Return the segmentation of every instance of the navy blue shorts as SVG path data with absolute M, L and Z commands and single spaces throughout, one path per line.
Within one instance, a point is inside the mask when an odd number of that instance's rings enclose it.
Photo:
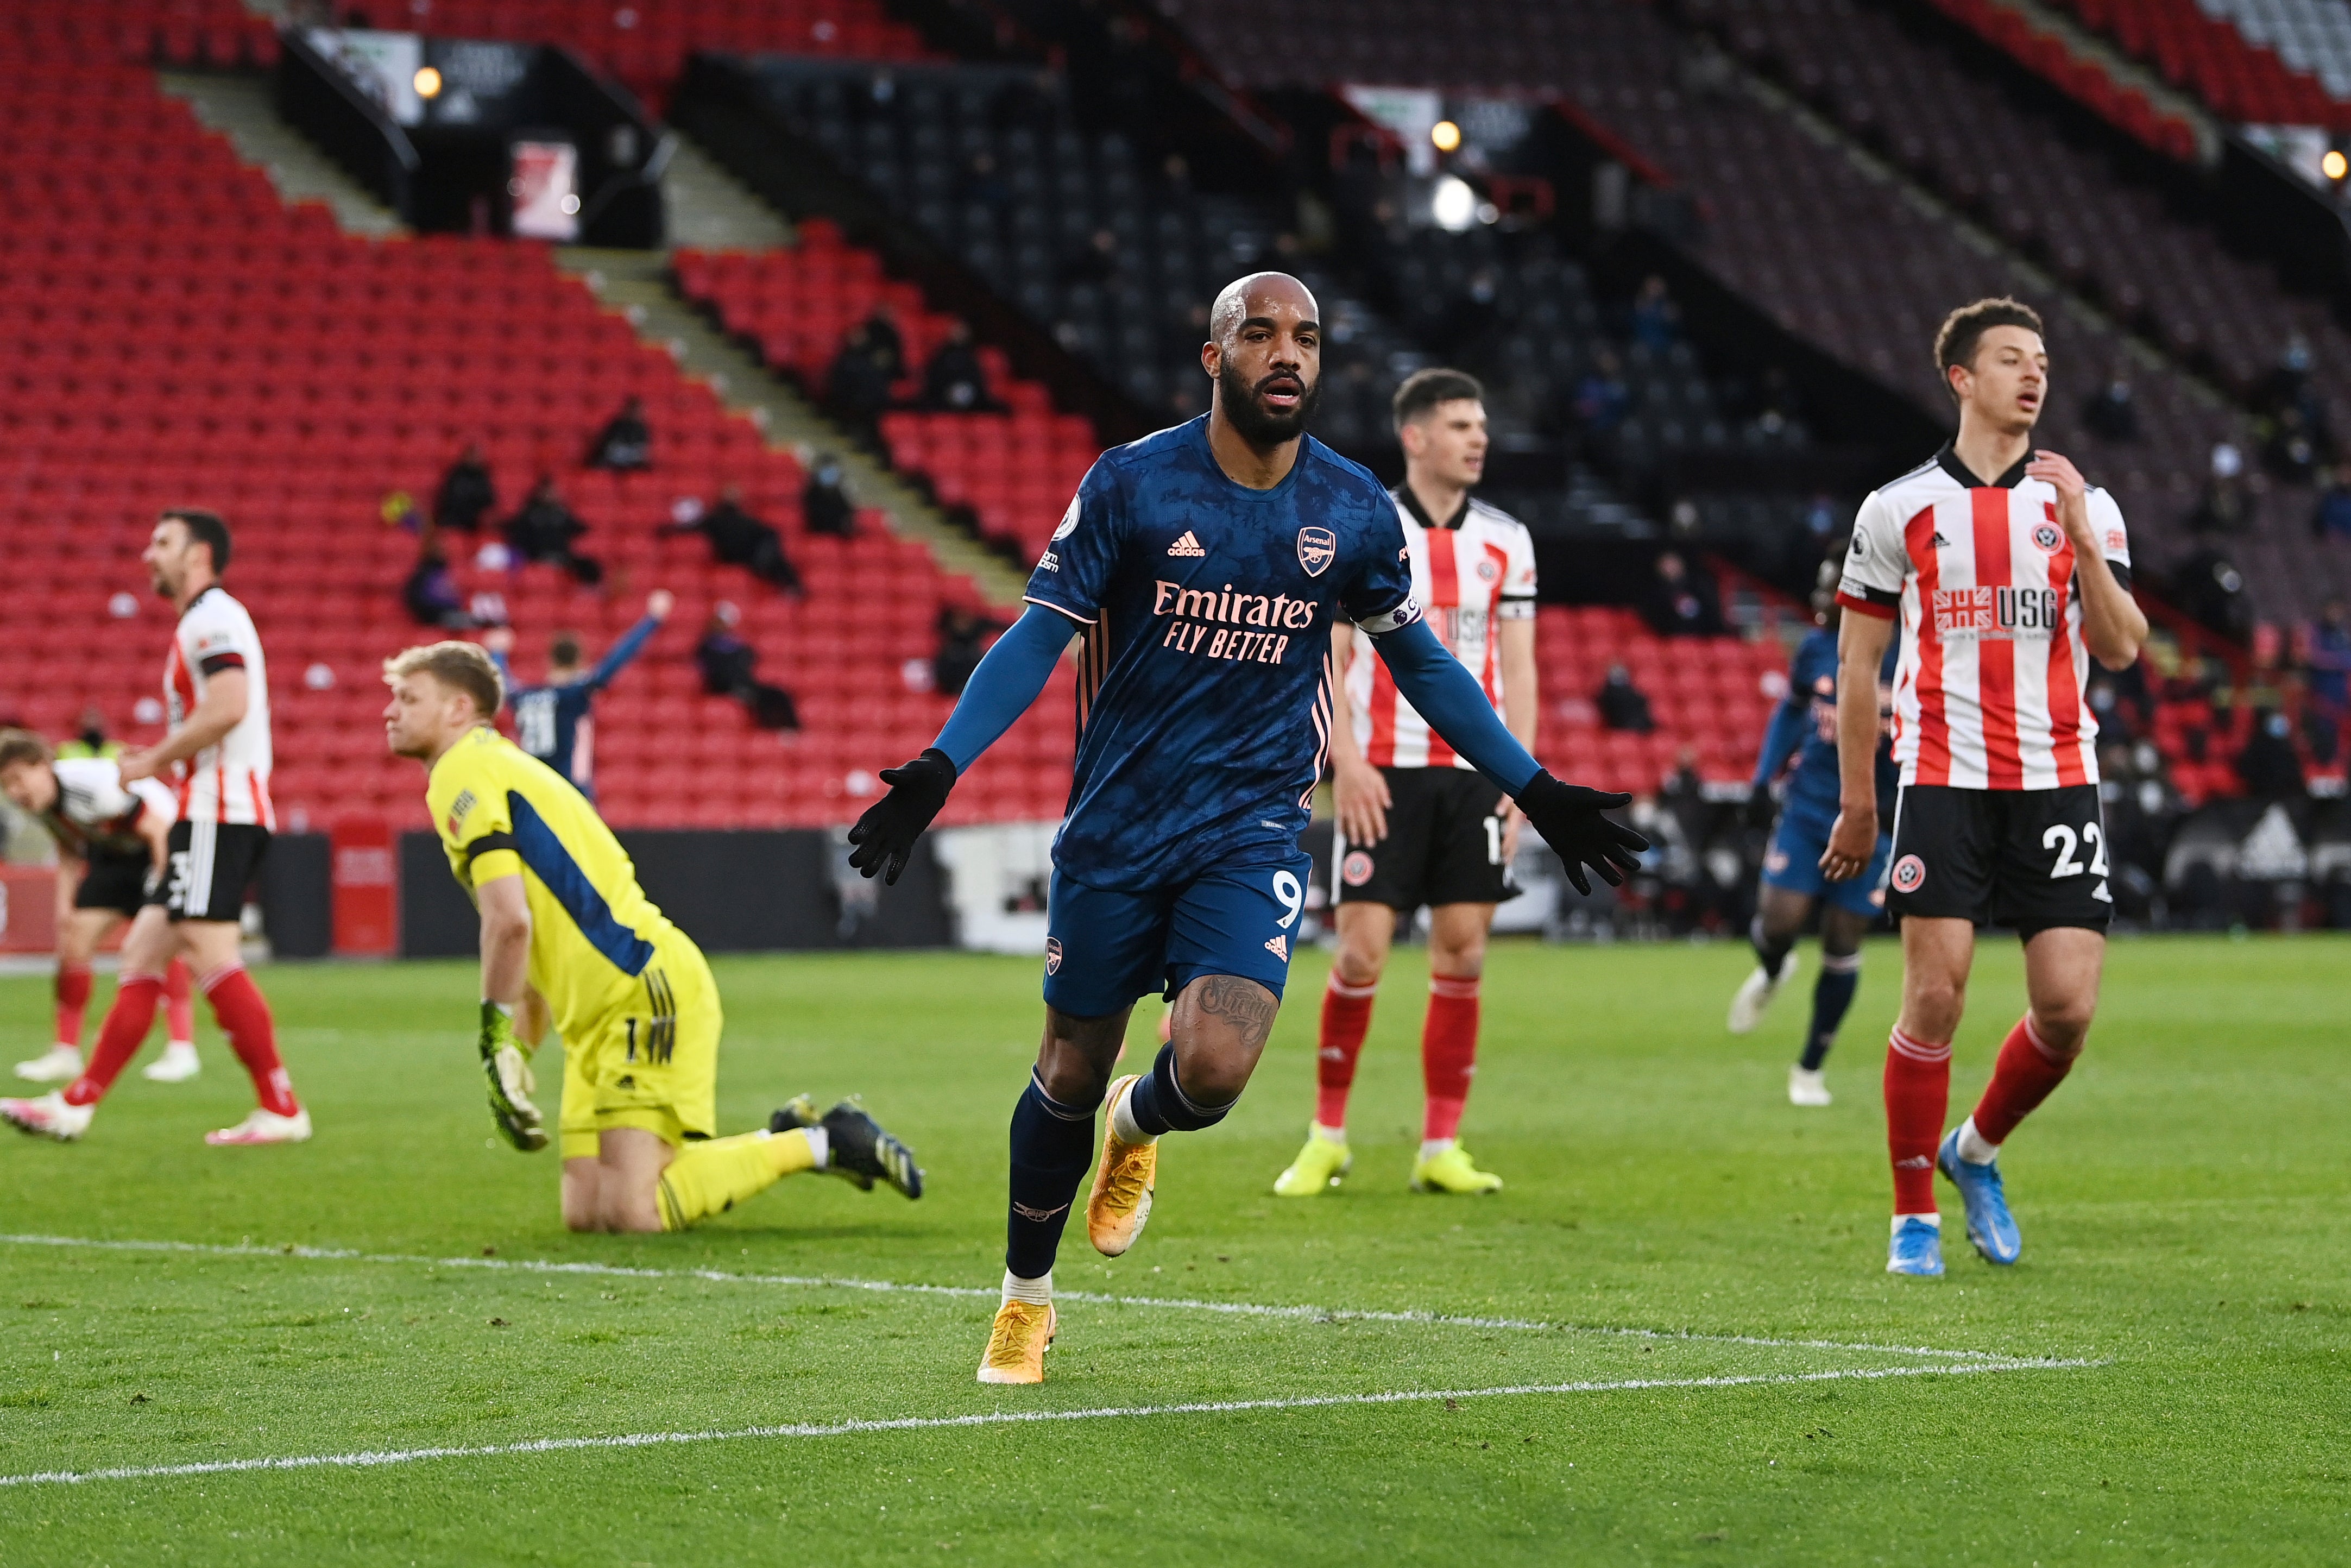
M 1206 975 L 1230 975 L 1252 980 L 1281 997 L 1301 919 L 1312 861 L 1301 852 L 1291 861 L 1212 869 L 1187 883 L 1141 893 L 1098 889 L 1076 881 L 1057 869 L 1050 883 L 1043 995 L 1047 1005 L 1072 1018 L 1099 1018 L 1119 1013 L 1146 993 L 1161 992 L 1171 999 L 1193 980 Z
M 1892 841 L 1890 834 L 1880 833 L 1870 865 L 1861 876 L 1844 882 L 1829 882 L 1818 864 L 1827 847 L 1836 813 L 1802 803 L 1792 803 L 1782 813 L 1771 835 L 1764 861 L 1763 882 L 1815 899 L 1824 899 L 1835 906 L 1871 920 L 1884 912 L 1886 870 Z

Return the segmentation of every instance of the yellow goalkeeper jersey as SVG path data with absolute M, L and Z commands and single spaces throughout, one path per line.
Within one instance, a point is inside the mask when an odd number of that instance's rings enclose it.
M 455 876 L 472 898 L 479 885 L 513 873 L 522 875 L 533 922 L 528 978 L 549 1003 L 554 1021 L 567 1040 L 589 1040 L 601 1021 L 629 1009 L 643 990 L 637 981 L 659 953 L 694 946 L 643 894 L 628 855 L 586 799 L 568 780 L 489 727 L 477 727 L 434 764 L 426 799 Z

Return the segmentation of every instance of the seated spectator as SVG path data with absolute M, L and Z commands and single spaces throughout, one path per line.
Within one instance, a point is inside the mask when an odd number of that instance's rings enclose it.
M 2125 371 L 2118 366 L 2105 384 L 2091 396 L 2083 413 L 2084 424 L 2095 434 L 2107 441 L 2125 443 L 2137 441 L 2140 431 L 2133 387 Z
M 1594 434 L 1605 434 L 1621 423 L 1629 408 L 1629 390 L 1623 378 L 1620 364 L 1613 351 L 1604 349 L 1596 355 L 1593 366 L 1580 381 L 1572 405 L 1580 425 Z
M 937 621 L 938 646 L 932 663 L 934 690 L 946 696 L 960 696 L 984 654 L 983 639 L 1004 629 L 1003 623 L 983 616 L 974 608 L 957 603 L 941 609 Z
M 829 454 L 821 454 L 801 496 L 803 526 L 811 534 L 831 535 L 844 538 L 853 538 L 856 530 L 854 505 L 842 486 L 842 469 L 838 459 Z
M 925 402 L 932 409 L 956 412 L 981 411 L 994 406 L 987 392 L 984 371 L 974 346 L 973 335 L 967 324 L 956 320 L 925 368 Z
M 892 306 L 878 302 L 862 325 L 869 349 L 889 382 L 894 382 L 906 372 L 906 361 L 904 340 Z
M 1630 308 L 1631 332 L 1635 340 L 1661 354 L 1679 339 L 1679 311 L 1663 278 L 1652 274 L 1644 280 Z
M 432 521 L 438 528 L 474 532 L 479 528 L 482 518 L 495 508 L 497 500 L 491 474 L 478 443 L 469 443 L 444 475 L 434 498 Z
M 1644 611 L 1644 617 L 1660 635 L 1715 635 L 1723 630 L 1717 591 L 1709 574 L 1699 569 L 1692 569 L 1677 550 L 1661 551 L 1656 564 L 1656 580 Z
M 643 470 L 651 466 L 651 434 L 641 396 L 630 395 L 620 412 L 607 423 L 591 443 L 587 463 L 590 466 L 617 471 Z
M 1647 697 L 1635 685 L 1627 667 L 1622 664 L 1612 664 L 1594 699 L 1604 727 L 1610 730 L 1639 734 L 1652 733 L 1656 727 Z
M 2236 769 L 2249 794 L 2259 799 L 2273 800 L 2290 800 L 2303 795 L 2304 787 L 2301 763 L 2293 743 L 2293 725 L 2284 714 L 2268 708 L 2255 714 L 2250 735 L 2235 760 Z
M 2313 533 L 2322 539 L 2330 538 L 2351 538 L 2351 465 L 2340 465 L 2321 471 L 2315 477 L 2320 490 L 2310 521 Z
M 2183 559 L 2169 574 L 2169 597 L 2178 607 L 2200 624 L 2234 640 L 2244 641 L 2251 636 L 2253 612 L 2246 596 L 2242 574 L 2224 553 L 2209 544 Z
M 518 561 L 559 565 L 581 584 L 593 585 L 603 580 L 601 562 L 576 552 L 572 542 L 590 530 L 564 504 L 552 476 L 543 474 L 523 507 L 503 527 L 507 545 Z
M 695 516 L 664 526 L 659 531 L 664 534 L 701 532 L 709 541 L 716 562 L 745 568 L 761 580 L 797 597 L 805 596 L 801 579 L 786 554 L 778 530 L 750 514 L 743 506 L 740 485 L 730 484 L 724 487 L 718 505 Z
M 786 689 L 759 682 L 755 675 L 759 654 L 736 630 L 741 613 L 735 604 L 722 600 L 716 607 L 694 652 L 705 695 L 730 696 L 743 704 L 758 727 L 770 730 L 796 730 L 800 727 L 793 700 Z
M 889 404 L 894 374 L 885 361 L 883 350 L 872 335 L 870 322 L 854 328 L 844 340 L 829 371 L 823 395 L 827 409 L 865 436 L 875 434 L 879 415 Z
M 2244 532 L 2250 525 L 2250 499 L 2242 484 L 2242 456 L 2237 446 L 2226 442 L 2216 444 L 2210 453 L 2209 479 L 2187 521 L 2190 531 L 2206 535 L 2233 535 Z
M 418 559 L 402 589 L 402 601 L 416 625 L 455 631 L 470 629 L 475 623 L 452 575 L 444 549 L 429 530 L 420 544 Z

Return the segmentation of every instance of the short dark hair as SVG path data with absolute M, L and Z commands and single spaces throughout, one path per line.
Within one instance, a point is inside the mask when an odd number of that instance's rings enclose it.
M 2043 318 L 2030 307 L 2010 297 L 1983 298 L 1951 311 L 1937 332 L 1934 348 L 1938 375 L 1956 402 L 1959 394 L 1949 384 L 1949 370 L 1955 366 L 1971 368 L 1982 335 L 1992 327 L 2015 326 L 2043 336 Z
M 1393 426 L 1399 431 L 1405 425 L 1418 421 L 1442 402 L 1464 400 L 1484 402 L 1481 382 L 1468 373 L 1446 368 L 1427 368 L 1412 373 L 1396 390 L 1392 402 Z
M 47 763 L 55 759 L 54 750 L 44 737 L 31 731 L 13 727 L 0 729 L 0 771 L 25 763 Z
M 230 531 L 224 519 L 217 514 L 207 510 L 190 508 L 169 508 L 161 513 L 162 520 L 175 520 L 182 523 L 191 539 L 206 545 L 210 552 L 213 570 L 216 575 L 225 573 L 230 562 L 232 549 Z
M 582 657 L 581 644 L 578 633 L 569 632 L 560 632 L 554 636 L 550 643 L 550 660 L 556 665 L 567 667 L 579 665 Z

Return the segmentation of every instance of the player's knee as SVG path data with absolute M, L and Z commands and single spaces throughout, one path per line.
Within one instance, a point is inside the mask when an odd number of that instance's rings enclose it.
M 2048 1005 L 2035 1005 L 2030 1016 L 2035 1041 L 2050 1055 L 2067 1060 L 2076 1057 L 2085 1047 L 2095 1012 L 2094 1003 L 2086 998 Z
M 1430 964 L 1432 973 L 1454 978 L 1477 978 L 1481 977 L 1487 948 L 1486 937 L 1480 935 L 1473 938 L 1467 938 L 1448 943 L 1431 941 Z
M 601 1228 L 611 1233 L 653 1233 L 664 1229 L 656 1192 L 650 1186 L 641 1192 L 626 1192 L 609 1195 L 603 1206 Z
M 1906 977 L 1905 1013 L 1916 1026 L 1928 1030 L 1946 1040 L 1964 1011 L 1965 983 L 1947 976 L 1915 974 Z
M 1371 942 L 1348 940 L 1343 936 L 1334 955 L 1333 968 L 1339 978 L 1351 987 L 1376 986 L 1382 975 L 1385 954 Z
M 1051 1053 L 1036 1067 L 1037 1081 L 1046 1096 L 1061 1107 L 1082 1110 L 1089 1113 L 1099 1106 L 1106 1092 L 1109 1073 L 1079 1051 L 1070 1050 Z

